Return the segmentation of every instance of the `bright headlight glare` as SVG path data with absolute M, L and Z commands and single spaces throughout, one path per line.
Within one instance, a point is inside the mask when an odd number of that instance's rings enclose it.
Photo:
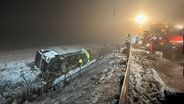
M 146 47 L 149 47 L 150 46 L 149 42 L 147 45 L 146 43 Z

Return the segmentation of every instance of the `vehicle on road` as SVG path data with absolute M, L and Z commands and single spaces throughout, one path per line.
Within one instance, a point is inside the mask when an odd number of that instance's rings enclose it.
M 139 47 L 137 48 L 143 47 L 147 50 L 149 51 L 151 46 L 152 48 L 152 52 L 158 51 L 162 51 L 165 55 L 166 56 L 170 56 L 172 55 L 177 56 L 182 55 L 183 51 L 182 53 L 183 47 L 183 36 L 179 34 L 178 35 L 174 34 L 164 35 L 153 35 L 147 34 L 149 35 L 146 35 L 142 38 L 138 39 L 136 43 L 135 42 L 134 47 Z

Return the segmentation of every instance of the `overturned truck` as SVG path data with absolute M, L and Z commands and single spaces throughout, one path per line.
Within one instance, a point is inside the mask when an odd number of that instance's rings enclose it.
M 45 80 L 47 82 L 53 78 L 50 78 L 54 76 L 54 78 L 61 75 L 68 73 L 69 71 L 74 69 L 78 67 L 80 67 L 84 65 L 92 59 L 91 54 L 92 54 L 92 50 L 89 48 L 78 45 L 74 45 L 76 46 L 54 47 L 50 47 L 46 49 L 42 49 L 37 51 L 36 53 L 35 60 L 35 64 L 36 68 L 43 72 L 38 75 Z
M 79 63 L 78 63 L 80 59 L 82 60 L 81 65 L 83 65 L 90 61 L 91 57 L 91 50 L 88 49 L 90 48 L 84 48 L 77 46 L 76 45 L 74 50 L 74 47 L 51 47 L 47 49 L 38 50 L 36 53 L 35 62 L 36 67 L 38 67 L 41 71 L 45 72 L 46 71 L 59 71 L 63 73 L 66 73 L 66 70 L 63 69 L 65 65 L 67 68 L 65 69 L 68 69 L 70 67 L 74 67 L 79 66 Z M 79 48 L 76 48 L 77 47 Z

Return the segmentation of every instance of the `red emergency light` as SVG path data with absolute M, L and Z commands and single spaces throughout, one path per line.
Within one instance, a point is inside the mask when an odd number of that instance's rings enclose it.
M 183 36 L 179 35 L 174 35 L 170 36 L 167 36 L 167 38 L 170 42 L 177 43 L 183 43 Z

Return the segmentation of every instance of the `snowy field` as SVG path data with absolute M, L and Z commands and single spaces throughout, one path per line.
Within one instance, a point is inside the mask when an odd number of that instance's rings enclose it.
M 0 76 L 1 80 L 0 81 L 0 88 L 6 89 L 7 91 L 7 88 L 16 88 L 17 85 L 22 83 L 23 82 L 25 83 L 24 77 L 26 78 L 28 82 L 33 81 L 31 80 L 35 79 L 35 75 L 34 75 L 32 70 L 31 69 L 31 64 L 33 64 L 34 58 L 36 51 L 36 49 L 24 49 L 26 50 L 21 50 L 6 52 L 0 53 L 0 59 L 1 57 L 0 64 L 0 72 L 1 70 Z
M 5 52 L 1 52 L 0 55 L 1 60 L 0 61 L 0 72 L 1 70 L 0 77 L 0 99 L 1 103 L 5 102 L 9 102 L 8 101 L 7 95 L 8 97 L 10 93 L 14 93 L 18 91 L 18 92 L 22 92 L 28 87 L 30 87 L 27 85 L 36 79 L 36 75 L 35 74 L 39 71 L 31 70 L 31 66 L 33 66 L 34 59 L 35 55 L 37 49 L 25 49 L 23 50 L 18 50 Z

